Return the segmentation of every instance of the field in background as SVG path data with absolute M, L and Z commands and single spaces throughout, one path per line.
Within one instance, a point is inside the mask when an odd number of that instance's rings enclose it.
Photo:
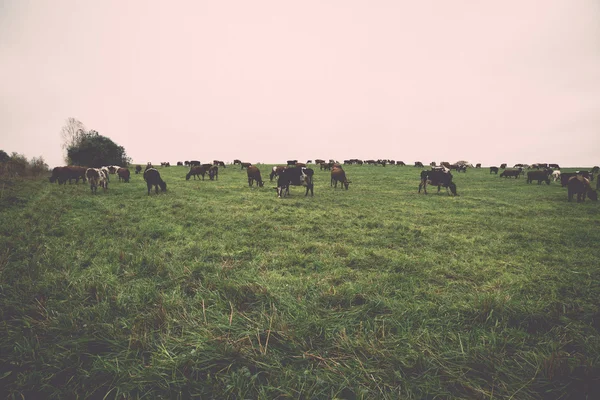
M 566 189 L 557 184 L 526 184 L 526 179 L 502 179 L 484 169 L 453 174 L 460 198 L 442 194 L 417 195 L 420 169 L 411 167 L 346 166 L 350 190 L 330 189 L 329 172 L 315 170 L 315 197 L 304 197 L 304 189 L 292 186 L 290 198 L 279 199 L 268 180 L 269 166 L 259 165 L 266 187 L 249 189 L 245 172 L 232 165 L 220 170 L 219 181 L 185 181 L 186 167 L 159 168 L 169 192 L 148 196 L 142 176 L 133 174 L 130 183 L 119 183 L 113 174 L 107 193 L 91 194 L 88 184 L 58 186 L 45 179 L 0 183 L 0 394 L 26 398 L 55 397 L 117 398 L 199 396 L 210 398 L 469 398 L 478 399 L 591 398 L 600 392 L 600 203 L 568 203 Z

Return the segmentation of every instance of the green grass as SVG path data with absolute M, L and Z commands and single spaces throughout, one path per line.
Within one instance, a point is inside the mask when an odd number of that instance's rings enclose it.
M 564 399 L 594 398 L 600 391 L 600 203 L 568 203 L 566 189 L 555 183 L 539 185 L 488 174 L 487 168 L 454 175 L 460 198 L 441 193 L 417 194 L 420 170 L 412 167 L 348 166 L 345 171 L 352 182 L 348 191 L 329 187 L 329 172 L 315 170 L 315 197 L 305 197 L 303 188 L 291 187 L 291 197 L 279 200 L 268 181 L 263 188 L 248 188 L 245 171 L 231 166 L 220 171 L 219 181 L 185 181 L 185 167 L 160 168 L 169 192 L 148 196 L 142 175 L 133 175 L 129 185 L 112 179 L 107 193 L 90 194 L 89 185 L 54 185 L 43 179 L 0 183 L 0 395 L 15 398 L 174 398 L 375 398 Z M 267 181 L 270 166 L 259 165 Z

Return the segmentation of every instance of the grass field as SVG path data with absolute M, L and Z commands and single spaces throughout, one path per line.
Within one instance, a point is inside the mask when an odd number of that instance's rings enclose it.
M 269 166 L 259 164 L 266 187 L 249 189 L 245 172 L 233 166 L 220 170 L 219 181 L 185 181 L 185 167 L 159 168 L 169 191 L 148 197 L 142 176 L 133 174 L 130 183 L 119 183 L 113 175 L 107 192 L 92 195 L 87 184 L 59 186 L 44 179 L 0 183 L 0 395 L 16 398 L 202 398 L 387 399 L 593 399 L 600 393 L 600 203 L 568 203 L 566 189 L 557 184 L 526 184 L 526 179 L 502 179 L 484 169 L 453 175 L 460 198 L 441 193 L 417 194 L 420 169 L 410 167 L 346 166 L 350 190 L 330 189 L 329 172 L 315 170 L 315 197 L 305 197 L 303 188 L 291 187 L 291 197 L 279 200 L 268 181 Z

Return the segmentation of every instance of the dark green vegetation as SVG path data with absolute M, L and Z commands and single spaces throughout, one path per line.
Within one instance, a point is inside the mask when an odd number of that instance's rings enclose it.
M 279 199 L 267 180 L 264 188 L 248 188 L 245 172 L 235 167 L 221 169 L 218 181 L 185 181 L 186 167 L 159 168 L 169 192 L 148 196 L 141 175 L 132 174 L 131 183 L 119 183 L 113 175 L 107 193 L 90 194 L 89 185 L 52 185 L 45 179 L 0 185 L 0 392 L 13 397 L 96 398 L 201 396 L 205 398 L 416 398 L 523 399 L 594 398 L 600 391 L 600 203 L 568 203 L 566 189 L 554 182 L 549 185 L 526 184 L 526 179 L 502 179 L 484 169 L 454 175 L 460 197 L 450 197 L 431 188 L 428 196 L 417 194 L 420 169 L 411 167 L 347 166 L 350 190 L 329 188 L 329 172 L 315 171 L 315 197 L 305 197 L 303 188 L 291 187 L 291 198 Z M 269 166 L 260 165 L 262 177 L 268 179 Z
M 77 137 L 74 144 L 68 147 L 67 152 L 67 156 L 69 161 L 69 165 L 87 166 L 97 168 L 109 165 L 127 165 L 130 160 L 123 147 L 116 144 L 110 138 L 103 136 L 92 130 L 89 132 L 81 132 Z

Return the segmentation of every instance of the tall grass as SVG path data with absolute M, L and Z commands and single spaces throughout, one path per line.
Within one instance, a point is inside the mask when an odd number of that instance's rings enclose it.
M 269 182 L 264 188 L 248 187 L 245 171 L 230 166 L 220 171 L 219 181 L 186 181 L 184 167 L 160 168 L 169 192 L 148 196 L 141 175 L 133 175 L 129 184 L 112 179 L 107 193 L 92 195 L 87 185 L 54 185 L 45 180 L 7 181 L 0 198 L 0 394 L 15 398 L 122 398 L 162 397 L 245 398 L 514 398 L 593 398 L 600 390 L 600 285 L 599 272 L 600 206 L 596 203 L 568 203 L 565 189 L 554 183 L 548 186 L 498 178 L 484 169 L 454 175 L 460 197 L 417 193 L 419 170 L 412 167 L 346 166 L 350 190 L 330 188 L 328 172 L 316 170 L 314 197 L 304 197 L 304 189 L 292 187 L 290 198 L 278 199 Z M 268 177 L 269 165 L 258 165 L 264 177 Z

